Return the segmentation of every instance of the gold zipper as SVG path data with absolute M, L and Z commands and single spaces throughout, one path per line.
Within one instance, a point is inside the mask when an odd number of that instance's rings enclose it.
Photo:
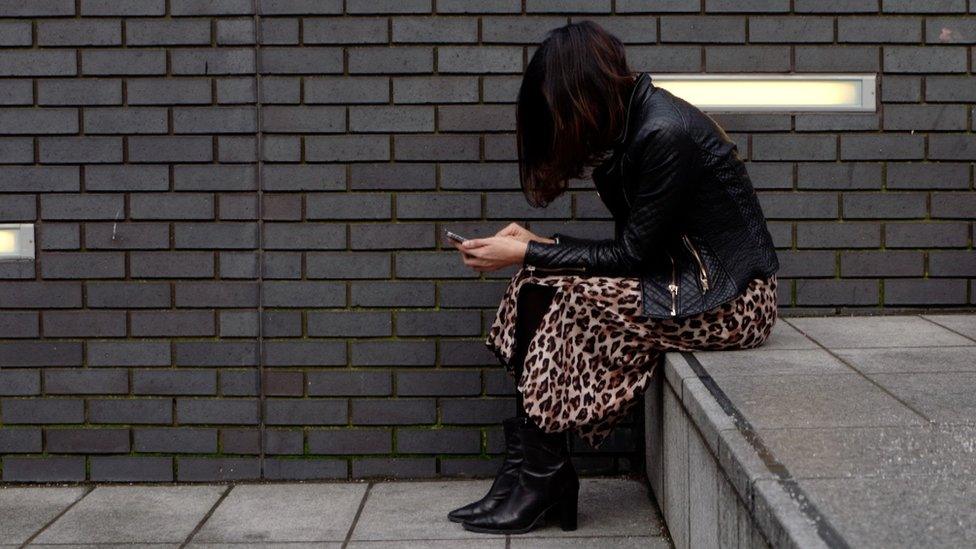
M 671 316 L 676 316 L 676 301 L 679 288 L 677 284 L 677 272 L 674 259 L 671 253 L 667 252 L 672 264 L 672 278 L 671 283 L 667 286 L 671 294 Z
M 526 265 L 525 268 L 527 271 L 532 272 L 537 270 L 542 271 L 556 272 L 561 271 L 572 271 L 585 272 L 585 268 L 579 267 L 559 267 L 551 268 L 539 267 L 532 265 Z
M 699 276 L 704 294 L 709 288 L 707 273 L 703 262 L 697 250 L 696 250 L 687 234 L 682 234 L 682 239 L 693 255 L 699 267 Z

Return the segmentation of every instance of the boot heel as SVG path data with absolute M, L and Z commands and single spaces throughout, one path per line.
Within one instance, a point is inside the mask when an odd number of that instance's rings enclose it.
M 558 504 L 559 520 L 560 527 L 564 531 L 573 531 L 577 529 L 578 519 L 577 513 L 578 511 L 578 491 L 570 491 L 561 498 Z

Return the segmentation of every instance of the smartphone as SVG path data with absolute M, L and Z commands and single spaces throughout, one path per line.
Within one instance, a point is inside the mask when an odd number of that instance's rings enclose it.
M 464 237 L 445 229 L 445 236 L 450 239 L 456 242 L 461 243 L 468 239 Z

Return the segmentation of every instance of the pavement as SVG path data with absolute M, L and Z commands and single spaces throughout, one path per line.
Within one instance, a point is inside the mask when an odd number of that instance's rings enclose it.
M 735 468 L 731 478 L 748 478 L 747 489 L 760 498 L 778 483 L 791 497 L 764 503 L 770 509 L 784 505 L 796 506 L 823 540 L 834 535 L 853 547 L 972 546 L 976 537 L 976 314 L 922 314 L 916 315 L 836 317 L 781 317 L 766 345 L 754 350 L 674 354 L 668 380 L 672 386 L 687 386 L 686 395 L 703 394 L 724 406 L 696 416 L 702 432 L 713 433 L 719 456 L 735 456 L 722 463 L 727 472 Z M 715 383 L 708 393 L 695 393 L 693 385 L 710 384 L 708 377 Z M 709 404 L 693 403 L 695 409 Z
M 584 478 L 581 483 L 578 530 L 565 533 L 554 523 L 522 535 L 502 536 L 469 532 L 446 518 L 447 511 L 481 497 L 489 488 L 491 479 L 431 481 L 203 484 L 60 486 L 0 487 L 0 547 L 91 547 L 114 546 L 188 547 L 248 547 L 465 548 L 548 547 L 671 548 L 659 512 L 642 481 L 619 478 Z

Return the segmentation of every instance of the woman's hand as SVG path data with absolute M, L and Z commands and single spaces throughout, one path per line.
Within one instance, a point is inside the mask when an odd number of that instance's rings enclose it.
M 519 240 L 510 236 L 493 236 L 488 238 L 470 239 L 462 243 L 453 242 L 454 247 L 461 251 L 464 263 L 476 271 L 494 271 L 508 266 L 523 263 L 527 246 L 527 242 Z
M 496 237 L 510 237 L 520 241 L 526 243 L 532 240 L 545 243 L 554 243 L 554 240 L 536 235 L 518 224 L 513 222 L 502 229 L 495 234 Z

